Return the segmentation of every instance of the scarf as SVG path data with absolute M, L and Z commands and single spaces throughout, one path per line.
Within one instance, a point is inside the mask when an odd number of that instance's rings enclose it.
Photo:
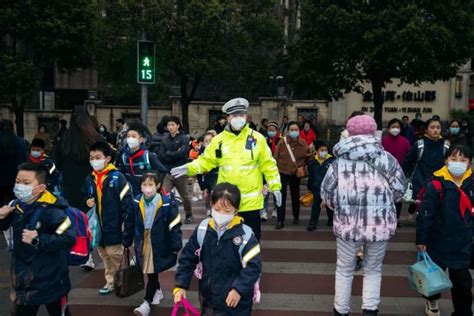
M 143 149 L 139 150 L 134 154 L 132 156 L 128 156 L 128 158 L 132 175 L 135 176 L 135 172 L 134 170 L 133 163 L 134 159 L 135 159 L 144 155 L 145 151 L 146 150 Z

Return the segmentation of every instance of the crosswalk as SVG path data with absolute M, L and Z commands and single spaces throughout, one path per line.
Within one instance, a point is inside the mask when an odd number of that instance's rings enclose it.
M 335 241 L 331 228 L 326 226 L 326 218 L 323 214 L 318 229 L 313 232 L 307 232 L 306 228 L 309 218 L 310 208 L 302 207 L 299 225 L 293 225 L 290 217 L 283 230 L 274 230 L 275 218 L 263 224 L 262 246 L 263 274 L 261 283 L 262 299 L 261 304 L 255 305 L 252 315 L 259 316 L 305 316 L 332 315 L 334 288 L 334 275 L 336 258 Z M 406 277 L 408 266 L 414 262 L 416 256 L 414 227 L 403 227 L 389 244 L 384 263 L 380 310 L 381 315 L 424 315 L 424 301 L 408 286 Z M 76 268 L 71 271 L 74 287 L 70 295 L 71 310 L 74 316 L 111 315 L 132 315 L 133 309 L 142 302 L 143 292 L 121 300 L 113 295 L 102 297 L 98 295 L 98 289 L 104 285 L 103 269 L 100 265 L 96 270 L 88 273 Z M 165 297 L 160 305 L 152 309 L 152 315 L 170 315 L 173 304 L 171 292 L 174 285 L 174 269 L 160 275 L 160 281 Z M 362 273 L 357 271 L 354 280 L 352 306 L 355 316 L 360 314 L 362 287 Z M 183 226 L 183 238 L 187 240 L 195 227 L 205 216 L 204 202 L 192 202 L 196 220 L 193 224 Z M 448 315 L 452 312 L 449 292 L 440 300 L 441 314 Z M 193 280 L 189 297 L 194 306 L 199 306 L 197 294 L 197 281 Z M 291 206 L 288 200 L 287 213 L 291 214 Z

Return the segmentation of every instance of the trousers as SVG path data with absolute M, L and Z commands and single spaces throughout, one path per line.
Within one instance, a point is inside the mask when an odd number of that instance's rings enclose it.
M 106 247 L 98 246 L 97 249 L 99 254 L 104 264 L 105 271 L 106 287 L 110 289 L 110 290 L 114 290 L 114 277 L 116 273 L 119 269 L 123 256 L 123 249 L 122 245 L 115 245 L 111 246 L 104 246 Z
M 252 229 L 257 240 L 260 241 L 261 237 L 261 223 L 260 210 L 254 210 L 256 211 L 251 211 L 239 212 L 238 215 L 244 219 L 244 223 Z
M 68 309 L 67 304 L 67 298 L 65 297 L 59 301 L 54 302 L 50 303 L 44 304 L 48 312 L 49 316 L 70 316 L 71 314 Z M 14 305 L 14 306 L 11 312 L 11 316 L 36 316 L 41 305 Z M 64 310 L 64 315 L 63 313 Z
M 286 209 L 287 189 L 288 185 L 290 186 L 290 190 L 292 203 L 292 207 L 293 215 L 294 219 L 299 219 L 300 208 L 300 204 L 299 200 L 300 196 L 300 178 L 296 177 L 296 175 L 287 175 L 280 173 L 282 187 L 281 191 L 282 195 L 282 205 L 277 208 L 277 218 L 278 222 L 283 222 L 284 224 L 285 218 Z
M 175 186 L 182 199 L 183 205 L 185 212 L 186 216 L 192 216 L 192 208 L 189 194 L 188 193 L 188 177 L 184 177 L 174 178 L 171 174 L 167 173 L 163 181 L 163 188 L 166 192 L 170 192 Z

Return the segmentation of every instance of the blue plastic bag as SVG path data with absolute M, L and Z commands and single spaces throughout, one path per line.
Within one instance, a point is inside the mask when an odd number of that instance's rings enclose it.
M 91 247 L 93 249 L 100 243 L 102 236 L 101 229 L 98 216 L 95 205 L 94 207 L 89 210 L 87 214 L 88 219 L 89 223 L 89 227 L 91 231 L 92 236 L 92 240 Z
M 439 266 L 435 264 L 426 252 L 419 252 L 417 255 L 417 262 L 409 267 L 408 279 L 410 287 L 422 295 L 426 297 L 441 293 L 452 288 L 452 284 L 448 276 Z

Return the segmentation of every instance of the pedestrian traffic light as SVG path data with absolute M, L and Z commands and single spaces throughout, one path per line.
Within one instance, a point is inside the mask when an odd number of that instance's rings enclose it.
M 143 84 L 155 84 L 155 46 L 154 42 L 141 40 L 137 44 L 137 82 Z

